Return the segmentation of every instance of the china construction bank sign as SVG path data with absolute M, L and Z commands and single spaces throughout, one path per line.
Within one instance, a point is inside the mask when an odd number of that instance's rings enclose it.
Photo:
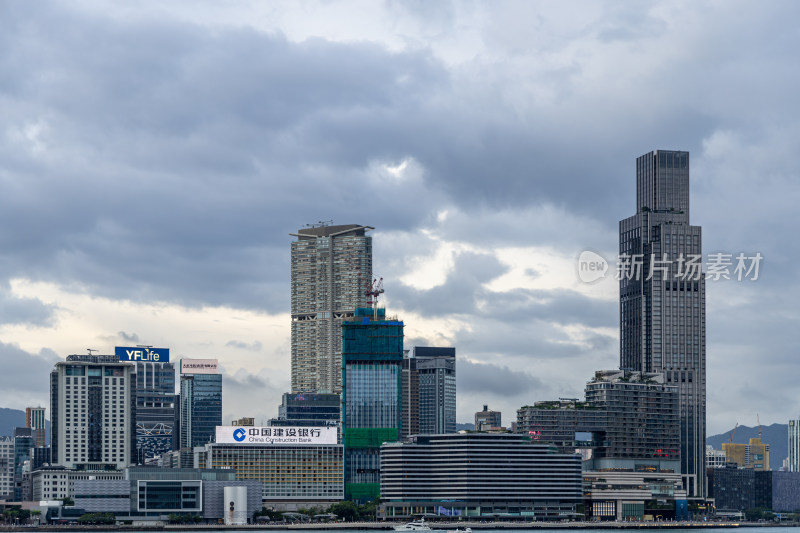
M 316 445 L 337 444 L 337 429 L 333 427 L 272 427 L 238 426 L 216 426 L 216 443 L 239 444 L 302 445 Z

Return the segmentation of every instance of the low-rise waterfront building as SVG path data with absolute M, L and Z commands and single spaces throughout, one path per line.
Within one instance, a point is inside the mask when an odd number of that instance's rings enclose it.
M 207 521 L 214 521 L 225 518 L 227 523 L 247 523 L 255 512 L 261 510 L 261 484 L 256 481 L 235 480 L 235 471 L 227 469 L 200 469 L 144 467 L 134 467 L 124 470 L 124 479 L 115 481 L 93 480 L 75 481 L 74 504 L 89 513 L 98 512 L 110 512 L 115 514 L 117 521 L 128 522 L 159 519 L 169 514 L 200 516 Z
M 74 482 L 86 480 L 113 481 L 123 479 L 123 472 L 119 470 L 76 470 L 58 466 L 54 466 L 33 471 L 31 477 L 33 501 L 56 500 L 74 497 Z
M 512 517 L 525 520 L 548 520 L 572 518 L 582 497 L 581 459 L 579 455 L 558 453 L 554 447 L 534 443 L 527 436 L 511 434 L 464 433 L 456 434 L 418 436 L 415 441 L 384 444 L 381 448 L 381 515 L 387 519 L 404 518 L 428 514 L 465 518 Z

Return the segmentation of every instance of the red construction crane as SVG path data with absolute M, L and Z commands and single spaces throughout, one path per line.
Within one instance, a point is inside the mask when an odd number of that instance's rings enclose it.
M 377 309 L 378 299 L 380 294 L 384 293 L 383 284 L 383 277 L 379 278 L 374 278 L 371 284 L 367 288 L 366 292 L 367 300 L 367 305 L 373 308 L 376 318 L 377 316 Z

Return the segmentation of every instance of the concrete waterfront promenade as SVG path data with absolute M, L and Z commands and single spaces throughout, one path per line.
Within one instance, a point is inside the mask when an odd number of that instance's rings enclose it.
M 619 522 L 465 522 L 439 522 L 430 524 L 433 529 L 456 531 L 462 532 L 468 527 L 475 531 L 486 530 L 583 529 L 673 529 L 718 528 L 781 527 L 797 527 L 800 523 L 752 522 Z M 0 531 L 44 531 L 48 532 L 67 531 L 115 531 L 119 530 L 142 531 L 218 531 L 277 530 L 348 530 L 353 531 L 380 530 L 391 531 L 398 522 L 334 522 L 324 523 L 265 524 L 229 526 L 214 524 L 173 525 L 137 527 L 127 526 L 97 526 L 75 525 L 29 526 L 0 526 Z

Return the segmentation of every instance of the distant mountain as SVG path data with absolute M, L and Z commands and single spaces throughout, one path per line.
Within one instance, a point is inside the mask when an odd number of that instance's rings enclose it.
M 770 445 L 770 468 L 773 470 L 779 470 L 782 465 L 783 460 L 788 456 L 788 425 L 776 423 L 769 426 L 762 426 L 762 442 Z M 733 442 L 738 443 L 749 443 L 749 439 L 758 437 L 758 427 L 753 428 L 739 425 L 734 435 Z M 722 450 L 722 443 L 730 442 L 730 438 L 733 428 L 722 434 L 707 437 L 707 444 L 712 446 L 716 449 Z
M 13 436 L 15 427 L 25 427 L 25 411 L 21 410 L 4 408 L 0 408 L 0 436 Z M 46 443 L 49 443 L 50 421 L 46 419 Z
M 474 424 L 472 423 L 457 423 L 456 426 L 456 431 L 466 430 L 469 431 L 473 431 L 474 429 Z

